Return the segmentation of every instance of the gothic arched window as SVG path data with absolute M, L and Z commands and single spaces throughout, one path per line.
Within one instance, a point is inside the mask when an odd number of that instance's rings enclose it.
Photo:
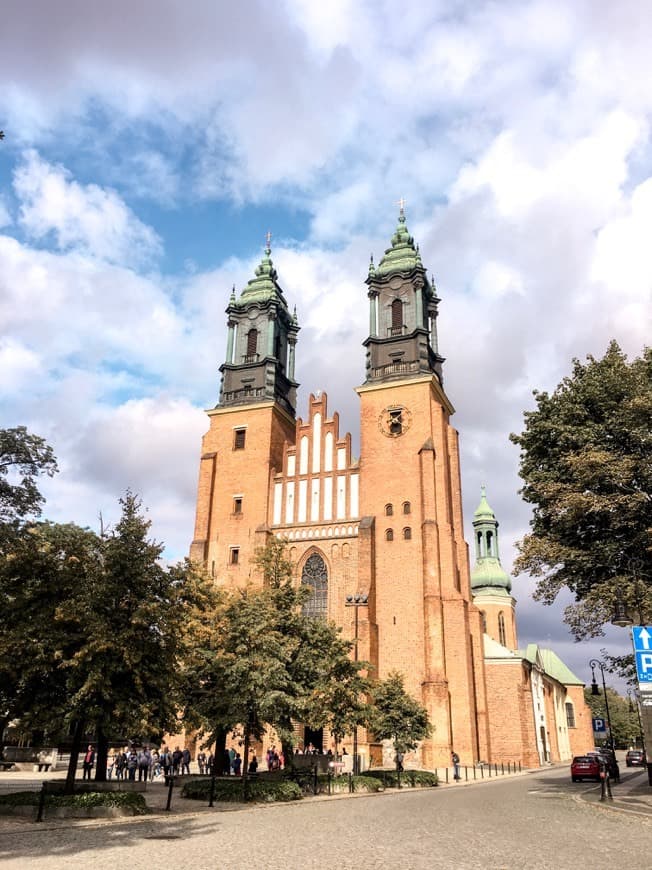
M 506 646 L 506 642 L 505 619 L 502 610 L 498 615 L 498 623 L 499 637 L 499 641 L 501 645 Z
M 385 515 L 388 516 L 392 516 L 393 514 L 393 505 L 391 504 L 386 504 L 385 507 Z
M 403 529 L 403 536 L 404 540 L 411 540 L 412 536 L 411 529 L 410 527 L 407 527 Z
M 394 536 L 393 535 L 393 530 L 391 529 L 387 529 L 385 533 L 385 537 L 386 541 L 393 541 Z
M 410 502 L 406 501 L 407 502 L 404 502 L 402 506 L 404 516 L 405 515 L 409 515 L 411 512 L 411 507 Z
M 328 585 L 328 575 L 324 560 L 318 553 L 314 553 L 309 556 L 304 565 L 300 584 L 311 587 L 311 595 L 305 602 L 302 609 L 304 615 L 317 619 L 326 619 L 327 613 Z

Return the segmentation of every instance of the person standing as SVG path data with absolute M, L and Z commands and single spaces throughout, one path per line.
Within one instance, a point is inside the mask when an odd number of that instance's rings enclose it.
M 454 751 L 452 751 L 451 756 L 453 765 L 454 773 L 454 777 L 453 777 L 455 781 L 459 781 L 461 779 L 460 774 L 460 759 L 458 754 Z
M 611 785 L 611 779 L 609 765 L 609 760 L 599 755 L 599 764 L 601 791 L 600 800 L 602 803 L 606 799 L 613 800 Z
M 185 774 L 190 774 L 191 753 L 187 747 L 182 751 L 182 762 L 181 771 L 182 775 Z
M 95 753 L 93 745 L 89 744 L 83 760 L 83 773 L 82 780 L 91 780 L 91 772 L 94 765 Z
M 152 757 L 149 748 L 145 747 L 138 755 L 138 780 L 147 782 L 152 761 Z
M 206 763 L 206 756 L 204 752 L 200 751 L 197 756 L 197 761 L 200 775 L 203 775 L 205 773 Z

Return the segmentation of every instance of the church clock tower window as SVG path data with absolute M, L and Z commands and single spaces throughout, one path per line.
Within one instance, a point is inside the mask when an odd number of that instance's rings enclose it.
M 244 449 L 245 445 L 246 437 L 246 429 L 244 428 L 234 429 L 234 442 L 233 449 L 237 450 Z
M 392 336 L 401 335 L 403 331 L 403 305 L 400 299 L 396 299 L 392 301 L 391 310 L 391 324 L 390 335 Z
M 247 342 L 245 363 L 257 362 L 257 357 L 258 332 L 254 327 L 247 332 Z

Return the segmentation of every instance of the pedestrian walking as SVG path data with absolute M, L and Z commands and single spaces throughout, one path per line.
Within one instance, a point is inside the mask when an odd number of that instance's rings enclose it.
M 460 759 L 458 754 L 454 751 L 452 751 L 451 756 L 454 772 L 454 777 L 453 777 L 455 781 L 459 781 L 461 779 L 460 774 Z
M 205 772 L 207 758 L 204 752 L 200 751 L 197 756 L 197 762 L 199 770 L 200 775 L 203 775 Z
M 611 787 L 611 779 L 608 760 L 603 757 L 599 757 L 600 780 L 601 790 L 600 801 L 602 802 L 608 799 L 613 801 L 613 797 Z

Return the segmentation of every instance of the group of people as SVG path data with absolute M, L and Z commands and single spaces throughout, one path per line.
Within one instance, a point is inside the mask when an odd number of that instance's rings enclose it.
M 190 774 L 191 754 L 187 747 L 182 750 L 177 746 L 173 751 L 164 746 L 159 750 L 145 746 L 138 749 L 130 747 L 110 751 L 107 761 L 107 776 L 110 780 L 114 775 L 117 780 L 146 781 L 154 781 L 163 774 L 167 783 L 170 775 L 176 776 Z

